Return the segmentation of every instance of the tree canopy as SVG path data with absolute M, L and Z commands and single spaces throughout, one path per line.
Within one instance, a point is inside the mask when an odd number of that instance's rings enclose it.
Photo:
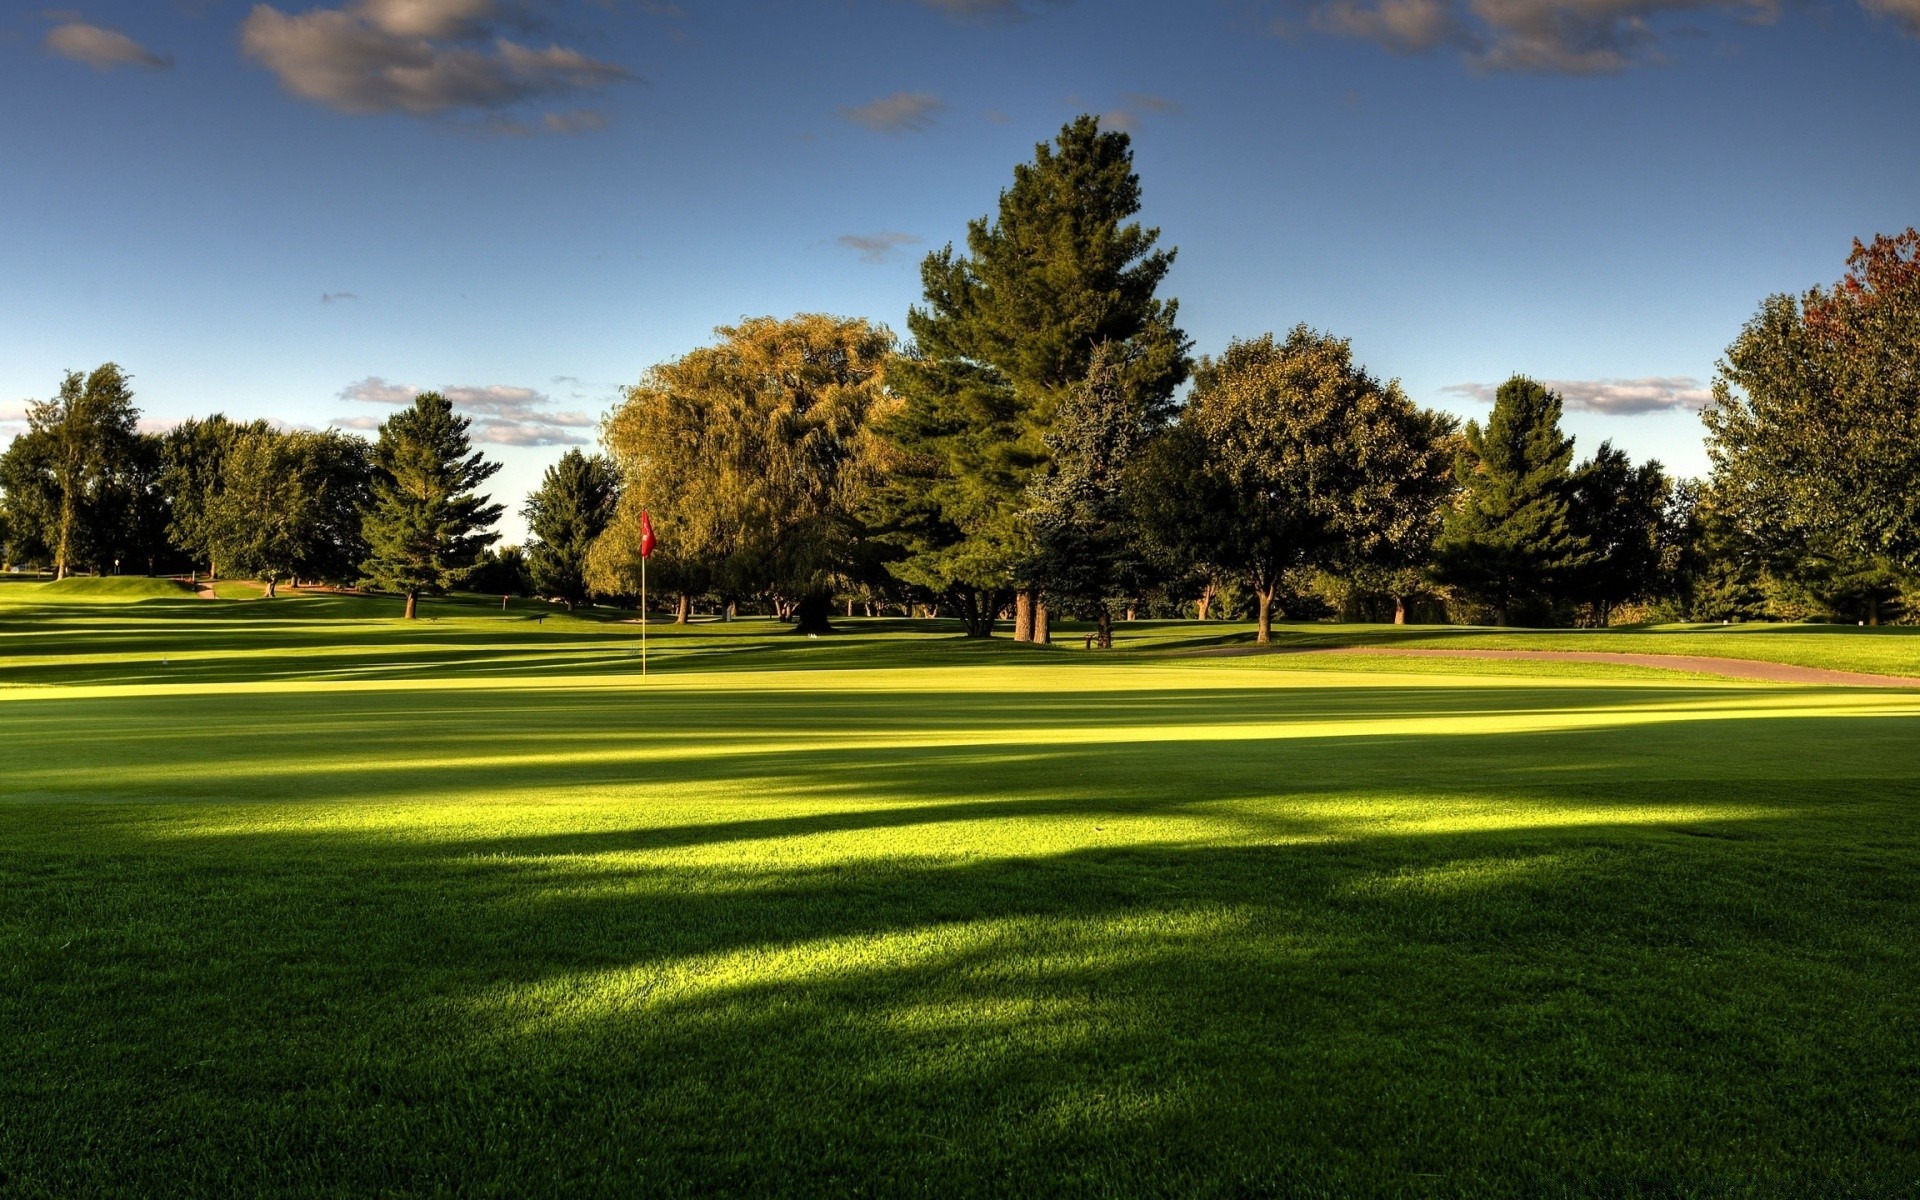
M 787 319 L 756 318 L 716 330 L 718 342 L 652 368 L 607 421 L 603 439 L 623 474 L 624 498 L 590 558 L 589 578 L 608 590 L 637 591 L 639 514 L 652 513 L 669 579 L 683 589 L 698 576 L 729 595 L 770 595 L 783 613 L 798 612 L 803 630 L 825 627 L 831 585 L 853 562 L 859 496 L 871 479 L 877 455 L 869 425 L 890 405 L 884 383 L 895 349 L 891 333 L 862 319 L 804 314 Z
M 1156 296 L 1176 253 L 1156 248 L 1160 232 L 1132 220 L 1142 203 L 1129 137 L 1084 115 L 1064 127 L 1052 145 L 1041 143 L 1001 195 L 997 216 L 969 222 L 965 255 L 949 245 L 927 257 L 922 266 L 924 303 L 907 314 L 913 346 L 889 377 L 902 408 L 883 428 L 893 448 L 892 480 L 875 493 L 874 518 L 904 555 L 894 569 L 902 580 L 961 602 L 973 633 L 985 634 L 1007 588 L 1030 590 L 1043 570 L 1028 520 L 1030 488 L 1050 471 L 1052 434 L 1060 406 L 1084 384 L 1097 351 L 1105 356 L 1116 390 L 1141 404 L 1151 425 L 1167 419 L 1175 390 L 1187 377 L 1189 341 L 1177 326 L 1177 302 Z
M 420 593 L 437 594 L 460 582 L 480 565 L 484 550 L 498 538 L 489 529 L 505 510 L 475 490 L 500 469 L 472 448 L 468 433 L 471 419 L 455 415 L 451 403 L 439 392 L 425 392 L 381 425 L 373 454 L 372 499 L 361 524 L 369 552 L 360 569 L 374 586 L 406 595 L 406 618 L 415 618 Z
M 522 510 L 532 538 L 525 548 L 526 563 L 534 588 L 542 595 L 559 597 L 571 604 L 584 603 L 588 596 L 587 561 L 593 544 L 613 518 L 619 498 L 619 472 L 610 459 L 572 449 L 546 470 L 541 486 L 529 496 Z
M 1544 600 L 1588 559 L 1586 543 L 1570 526 L 1571 467 L 1575 444 L 1561 431 L 1562 398 L 1533 379 L 1516 375 L 1500 386 L 1485 427 L 1470 420 L 1455 468 L 1461 494 L 1434 548 L 1436 577 L 1490 608 L 1497 622 L 1505 625 L 1518 603 Z

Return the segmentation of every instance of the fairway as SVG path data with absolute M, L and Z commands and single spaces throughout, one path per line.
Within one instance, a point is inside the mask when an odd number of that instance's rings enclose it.
M 966 641 L 938 622 L 860 621 L 813 641 L 761 621 L 650 630 L 650 674 L 640 677 L 636 625 L 478 602 L 428 601 L 410 628 L 393 602 L 334 596 L 209 603 L 159 592 L 106 596 L 7 583 L 0 603 L 0 1194 L 25 1196 L 146 1195 L 1905 1195 L 1920 1183 L 1920 691 L 1770 685 L 1598 665 L 1193 654 L 1246 639 L 1245 626 L 1139 625 L 1113 653 Z M 1727 655 L 1920 676 L 1920 637 L 1881 629 L 1528 634 L 1311 626 L 1282 630 L 1289 644 L 1548 647 Z

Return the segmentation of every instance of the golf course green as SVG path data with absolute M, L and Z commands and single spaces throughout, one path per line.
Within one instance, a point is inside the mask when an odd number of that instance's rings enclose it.
M 644 678 L 635 623 L 480 597 L 428 600 L 409 624 L 394 600 L 325 594 L 207 601 L 165 581 L 0 582 L 0 1194 L 22 1197 L 220 1195 L 1895 1196 L 1920 1190 L 1920 690 L 1765 683 L 1592 663 L 1210 653 L 1252 640 L 1240 624 L 1121 623 L 1115 652 L 960 639 L 954 622 L 862 619 L 814 640 L 764 620 L 650 627 Z M 1283 646 L 1565 649 L 1708 655 L 1920 677 L 1920 629 L 1749 627 L 1536 633 L 1307 625 L 1281 628 Z

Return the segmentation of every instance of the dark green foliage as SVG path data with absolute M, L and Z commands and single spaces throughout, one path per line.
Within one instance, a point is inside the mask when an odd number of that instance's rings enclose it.
M 490 548 L 483 554 L 481 563 L 467 581 L 467 587 L 476 592 L 492 595 L 525 597 L 533 594 L 533 583 L 525 552 L 521 546 L 509 544 Z
M 1081 609 L 1092 611 L 1097 623 L 1099 648 L 1111 649 L 1111 601 L 1125 594 L 1137 594 L 1144 580 L 1144 561 L 1126 487 L 1128 466 L 1148 435 L 1148 414 L 1137 398 L 1127 392 L 1123 371 L 1106 346 L 1090 362 L 1087 379 L 1061 402 L 1046 441 L 1054 471 L 1033 485 L 1027 518 L 1035 531 L 1037 552 L 1051 593 Z
M 15 439 L 0 466 L 0 488 L 4 488 L 16 557 L 46 555 L 59 576 L 85 566 L 111 571 L 113 559 L 130 554 L 148 503 L 152 472 L 144 469 L 129 377 L 114 363 L 106 363 L 89 374 L 67 372 L 54 399 L 28 404 L 28 431 Z
M 1505 624 L 1516 604 L 1548 601 L 1586 561 L 1587 546 L 1571 525 L 1569 496 L 1574 445 L 1561 431 L 1562 398 L 1528 377 L 1515 376 L 1499 387 L 1486 427 L 1469 421 L 1455 473 L 1463 491 L 1435 546 L 1436 578 L 1492 609 L 1498 623 Z
M 207 500 L 197 526 L 210 558 L 231 573 L 259 578 L 267 583 L 269 597 L 275 593 L 278 581 L 288 578 L 348 578 L 366 552 L 359 525 L 370 496 L 372 478 L 369 449 L 363 440 L 335 431 L 283 433 L 260 425 L 240 431 L 223 450 L 218 487 Z
M 562 598 L 570 604 L 585 603 L 589 590 L 586 582 L 587 558 L 593 542 L 611 522 L 619 501 L 619 474 L 611 459 L 571 449 L 547 469 L 540 488 L 530 495 L 522 510 L 532 537 L 526 548 L 526 558 L 534 588 L 543 596 Z
M 1177 302 L 1155 297 L 1175 252 L 1155 249 L 1159 233 L 1130 220 L 1141 206 L 1128 135 L 1101 131 L 1097 119 L 1085 115 L 1064 127 L 1053 146 L 1038 145 L 1033 162 L 1016 167 L 1013 186 L 1001 194 L 997 218 L 970 221 L 965 255 L 949 246 L 928 256 L 921 271 L 926 305 L 908 313 L 914 351 L 888 379 L 905 410 L 884 427 L 899 452 L 897 483 L 875 493 L 874 520 L 905 553 L 895 572 L 904 580 L 986 614 L 982 634 L 1008 587 L 1030 585 L 1042 571 L 1024 514 L 1029 486 L 1049 470 L 1048 438 L 1059 407 L 1085 379 L 1098 347 L 1107 346 L 1118 388 L 1141 405 L 1150 425 L 1166 419 L 1174 391 L 1188 374 L 1188 340 L 1176 324 Z
M 225 483 L 226 459 L 235 442 L 245 435 L 271 432 L 271 427 L 264 419 L 240 424 L 217 412 L 206 418 L 187 419 L 164 436 L 162 485 L 169 499 L 171 516 L 169 532 L 174 543 L 217 576 L 222 566 L 214 552 L 215 530 L 210 514 Z
M 1608 625 L 1611 612 L 1622 604 L 1650 599 L 1662 585 L 1663 524 L 1673 485 L 1657 460 L 1634 466 L 1626 454 L 1604 441 L 1591 459 L 1572 472 L 1569 491 L 1569 529 L 1586 544 L 1587 554 L 1567 575 L 1567 595 L 1573 602 L 1588 606 L 1596 624 Z
M 1920 364 L 1920 231 L 1855 244 L 1847 275 L 1832 289 L 1815 288 L 1800 298 L 1780 294 L 1767 299 L 1726 353 L 1715 383 L 1715 401 L 1704 414 L 1715 489 L 1723 515 L 1768 561 L 1784 583 L 1806 595 L 1815 606 L 1873 604 L 1871 597 L 1920 584 Z
M 374 587 L 406 594 L 408 618 L 414 615 L 419 593 L 437 594 L 461 582 L 479 565 L 481 554 L 498 536 L 488 531 L 505 509 L 473 490 L 500 470 L 472 448 L 467 433 L 471 419 L 456 416 L 445 397 L 433 391 L 420 394 L 411 407 L 394 415 L 381 426 L 373 454 L 372 502 L 361 527 L 370 552 L 360 568 Z
M 1274 602 L 1288 573 L 1306 568 L 1395 563 L 1413 544 L 1444 486 L 1434 478 L 1439 450 L 1451 427 L 1445 418 L 1416 409 L 1395 382 L 1381 383 L 1353 361 L 1349 341 L 1298 326 L 1281 342 L 1271 336 L 1233 343 L 1219 360 L 1202 360 L 1182 422 L 1192 432 L 1170 444 L 1156 470 L 1163 479 L 1184 468 L 1187 480 L 1168 479 L 1174 499 L 1149 502 L 1148 523 L 1163 546 L 1183 546 L 1196 558 L 1242 579 L 1259 599 L 1260 642 L 1269 638 Z

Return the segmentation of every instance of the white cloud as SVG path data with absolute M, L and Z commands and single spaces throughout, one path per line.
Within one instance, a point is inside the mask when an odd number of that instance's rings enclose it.
M 1036 9 L 1043 7 L 1056 7 L 1071 3 L 1071 0 L 917 0 L 921 5 L 957 18 L 973 20 L 1000 18 L 1005 19 L 1017 19 L 1033 15 Z
M 856 252 L 863 261 L 874 264 L 883 264 L 892 260 L 896 250 L 904 246 L 922 244 L 924 239 L 912 234 L 896 231 L 882 231 L 874 234 L 843 234 L 836 239 L 839 245 Z
M 242 52 L 274 73 L 287 92 L 352 115 L 397 112 L 423 117 L 465 110 L 486 111 L 593 90 L 633 78 L 625 69 L 553 43 L 543 49 L 522 45 L 492 32 L 504 19 L 495 0 L 355 0 L 339 8 L 318 8 L 292 16 L 266 4 L 256 4 L 241 25 Z
M 121 32 L 77 20 L 68 20 L 49 30 L 43 41 L 44 48 L 50 52 L 88 65 L 100 71 L 129 66 L 157 70 L 169 69 L 174 63 L 171 58 L 152 52 Z
M 1863 7 L 1873 14 L 1889 19 L 1900 25 L 1911 35 L 1920 36 L 1920 0 L 1862 0 Z
M 550 397 L 534 389 L 507 385 L 455 386 L 439 389 L 456 411 L 473 418 L 470 435 L 475 442 L 519 446 L 583 445 L 592 440 L 579 431 L 593 429 L 599 422 L 589 414 L 581 411 L 552 411 Z M 340 399 L 397 406 L 411 404 L 423 389 L 391 383 L 379 376 L 369 376 L 342 389 Z M 351 416 L 332 420 L 333 427 L 360 430 L 378 429 L 381 419 L 367 416 Z
M 1644 377 L 1639 379 L 1563 380 L 1541 380 L 1542 385 L 1564 397 L 1566 411 L 1606 415 L 1628 416 L 1671 411 L 1699 411 L 1712 400 L 1711 389 L 1693 377 Z M 1444 387 L 1440 390 L 1485 404 L 1492 404 L 1497 388 L 1495 384 L 1465 383 Z
M 878 132 L 893 134 L 924 131 L 934 124 L 935 115 L 946 107 L 944 101 L 932 93 L 913 93 L 901 92 L 858 106 L 842 107 L 839 112 L 847 120 Z
M 1372 41 L 1395 53 L 1414 54 L 1449 48 L 1478 70 L 1588 75 L 1614 73 L 1661 57 L 1662 25 L 1674 18 L 1698 12 L 1725 12 L 1752 23 L 1769 23 L 1778 17 L 1782 0 L 1309 0 L 1308 23 L 1320 32 Z M 1862 0 L 1863 4 L 1913 8 L 1920 14 L 1920 0 Z

